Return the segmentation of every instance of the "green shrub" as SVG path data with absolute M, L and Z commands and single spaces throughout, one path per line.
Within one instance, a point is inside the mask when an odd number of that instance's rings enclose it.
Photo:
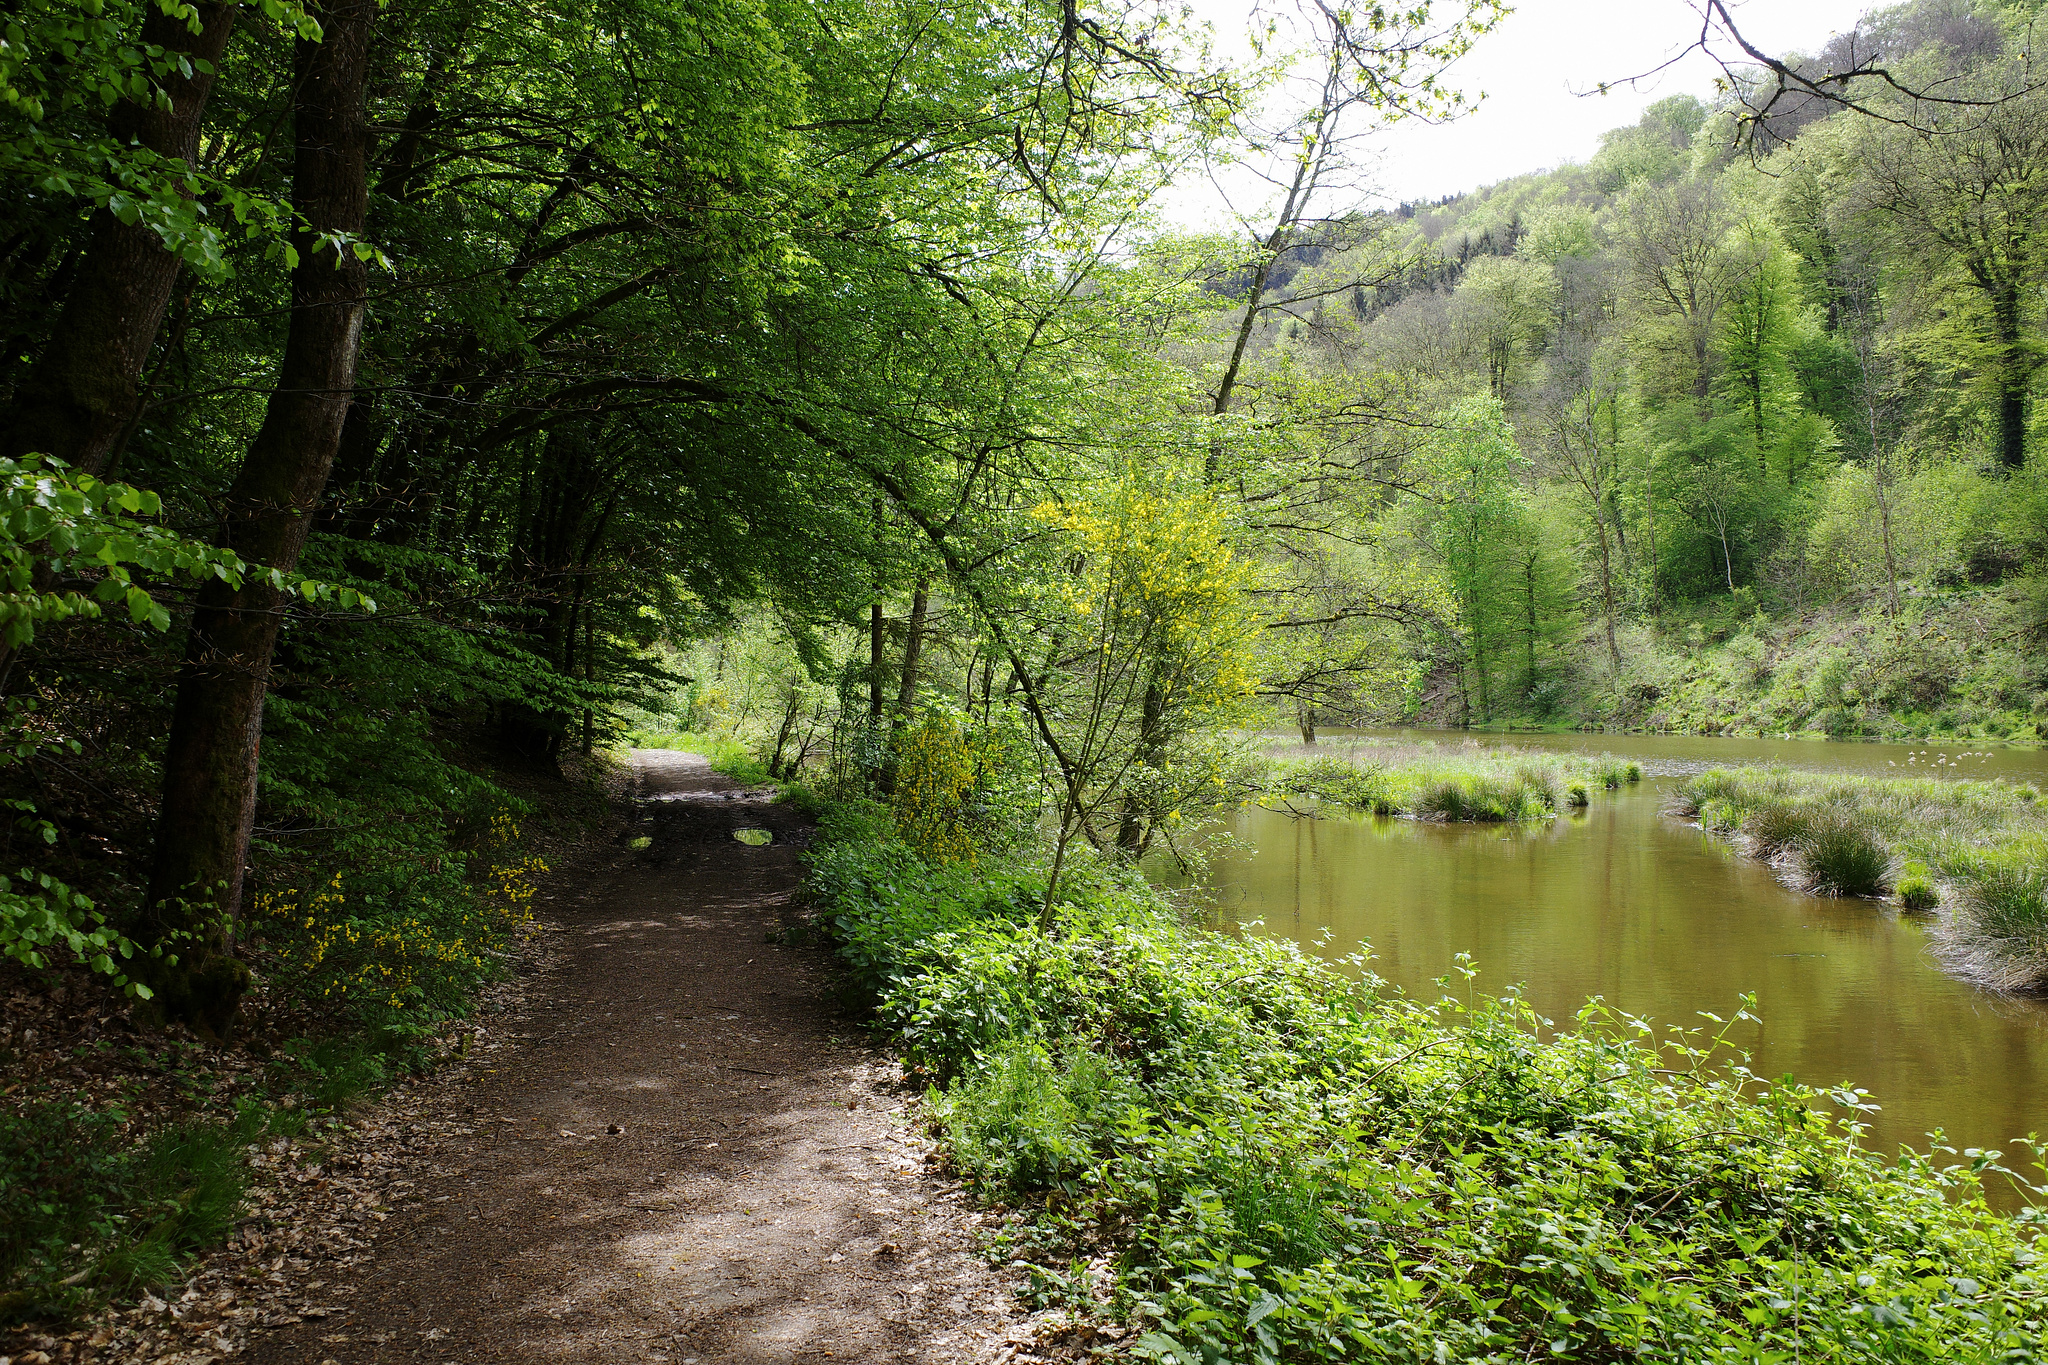
M 1568 789 L 1568 804 L 1574 808 L 1580 808 L 1587 807 L 1590 803 L 1590 796 L 1586 785 L 1582 782 L 1573 782 Z
M 943 1093 L 933 1091 L 930 1111 L 947 1136 L 955 1163 L 997 1198 L 1011 1203 L 1072 1180 L 1087 1163 L 1096 1141 L 1112 1133 L 1130 1105 L 1131 1083 L 1121 1067 L 1085 1049 L 1054 1059 L 1037 1041 L 1017 1040 L 998 1045 L 971 1076 L 958 1079 Z
M 1116 1280 L 1107 1311 L 1135 1323 L 1134 1356 L 1161 1362 L 1647 1360 L 2033 1360 L 2042 1330 L 2039 1233 L 1991 1211 L 1981 1188 L 1997 1164 L 1942 1169 L 1915 1153 L 1884 1160 L 1862 1150 L 1819 1093 L 1708 1067 L 1719 1040 L 1668 1034 L 1639 1042 L 1639 1022 L 1588 1005 L 1575 1030 L 1558 1033 L 1519 1001 L 1410 1001 L 1369 976 L 1351 981 L 1279 941 L 1208 933 L 1190 925 L 1139 881 L 1107 870 L 1084 870 L 1052 930 L 969 897 L 954 875 L 886 844 L 826 841 L 812 852 L 810 895 L 824 917 L 861 935 L 849 956 L 877 986 L 876 1015 L 919 1071 L 953 1081 L 929 1106 L 951 1157 L 984 1194 L 1020 1212 L 1001 1250 L 1043 1283 L 1061 1280 L 1077 1260 L 1105 1256 Z M 1019 867 L 1005 896 L 1030 905 L 1033 870 Z

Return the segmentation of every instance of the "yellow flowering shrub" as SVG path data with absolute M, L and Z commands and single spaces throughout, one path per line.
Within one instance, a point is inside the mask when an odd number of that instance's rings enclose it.
M 931 863 L 974 861 L 982 854 L 1011 844 L 1035 812 L 1027 748 L 1014 733 L 971 725 L 959 715 L 934 708 L 898 730 L 889 743 L 895 778 L 888 803 L 903 840 Z
M 1134 479 L 1125 479 L 1098 501 L 1039 505 L 1033 519 L 1067 532 L 1079 552 L 1080 570 L 1053 579 L 1049 594 L 1071 619 L 1093 636 L 1098 691 L 1122 677 L 1141 686 L 1155 682 L 1165 689 L 1164 707 L 1183 721 L 1229 721 L 1255 686 L 1257 629 L 1247 597 L 1253 576 L 1251 564 L 1232 553 L 1223 506 L 1207 492 L 1180 493 L 1151 489 Z
M 1062 533 L 1058 566 L 1039 589 L 1042 628 L 1055 664 L 1039 682 L 1039 709 L 1061 777 L 1061 857 L 1070 834 L 1081 829 L 1098 848 L 1112 844 L 1129 856 L 1142 856 L 1158 834 L 1179 824 L 1186 803 L 1210 804 L 1226 755 L 1208 741 L 1242 717 L 1257 683 L 1260 624 L 1253 606 L 1254 565 L 1233 553 L 1225 510 L 1207 490 L 1177 491 L 1128 476 L 1090 499 L 1036 507 L 1033 518 Z
M 267 970 L 304 999 L 328 1003 L 362 1022 L 393 1023 L 411 1018 L 423 1022 L 458 1009 L 473 988 L 501 971 L 497 955 L 518 929 L 530 922 L 536 875 L 547 871 L 544 861 L 518 851 L 518 825 L 503 813 L 493 817 L 470 877 L 429 876 L 414 884 L 401 909 L 391 896 L 352 892 L 342 871 L 311 889 L 289 888 L 259 892 L 250 899 L 249 927 L 263 939 Z

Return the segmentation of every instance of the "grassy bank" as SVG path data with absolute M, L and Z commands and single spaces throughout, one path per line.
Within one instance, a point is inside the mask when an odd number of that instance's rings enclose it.
M 1981 1197 L 1996 1168 L 1939 1170 L 1920 1156 L 1884 1163 L 1854 1145 L 1854 1095 L 1828 1096 L 1705 1065 L 1712 1038 L 1647 1043 L 1639 1024 L 1590 1005 L 1570 1032 L 1557 1032 L 1515 999 L 1406 999 L 1370 977 L 1352 981 L 1280 943 L 1201 932 L 1130 875 L 1097 868 L 1066 884 L 1050 933 L 1037 928 L 1043 876 L 1029 864 L 927 864 L 899 842 L 880 807 L 854 802 L 826 809 L 806 893 L 912 1068 L 932 1082 L 928 1109 L 954 1162 L 984 1200 L 1015 1210 L 1003 1251 L 1029 1267 L 1042 1300 L 1133 1325 L 1135 1358 L 1178 1362 L 1643 1360 L 2034 1361 L 2043 1330 L 2040 1219 L 1999 1217 Z
M 1996 781 L 1827 777 L 1775 769 L 1715 769 L 1690 780 L 1682 790 L 1683 808 L 1709 830 L 1738 841 L 1747 853 L 1780 868 L 1788 880 L 1817 895 L 1894 896 L 1907 909 L 1937 911 L 1933 941 L 1952 971 L 1974 982 L 2004 991 L 2048 989 L 2048 804 L 2034 786 Z
M 1342 753 L 1275 765 L 1266 790 L 1276 797 L 1307 797 L 1385 816 L 1403 816 L 1452 822 L 1502 822 L 1551 819 L 1563 809 L 1587 806 L 1594 791 L 1617 789 L 1642 780 L 1639 765 L 1608 755 L 1585 757 L 1499 748 L 1446 751 L 1434 745 L 1370 743 L 1346 745 Z

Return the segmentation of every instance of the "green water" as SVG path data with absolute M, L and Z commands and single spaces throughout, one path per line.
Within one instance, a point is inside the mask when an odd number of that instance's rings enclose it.
M 1495 992 L 1519 984 L 1537 1011 L 1565 1025 L 1589 996 L 1668 1024 L 1697 1024 L 1699 1010 L 1732 1016 L 1743 992 L 1755 992 L 1762 1024 L 1739 1026 L 1730 1038 L 1753 1054 L 1752 1069 L 1824 1086 L 1847 1082 L 1872 1092 L 1870 1144 L 1886 1151 L 1941 1127 L 1954 1147 L 2006 1147 L 2014 1136 L 2048 1129 L 2048 1003 L 1992 996 L 1946 977 L 1928 953 L 1920 924 L 1872 901 L 1828 901 L 1787 891 L 1766 869 L 1665 812 L 1681 775 L 1717 764 L 1783 762 L 1796 767 L 1881 774 L 1955 771 L 2048 783 L 2048 753 L 1970 746 L 1830 744 L 1821 742 L 1578 735 L 1513 737 L 1518 746 L 1616 752 L 1641 762 L 1648 775 L 1641 787 L 1595 798 L 1589 811 L 1536 828 L 1452 826 L 1365 817 L 1303 818 L 1256 808 L 1234 818 L 1235 845 L 1218 857 L 1207 879 L 1223 924 L 1252 922 L 1330 958 L 1370 945 L 1377 974 L 1428 999 L 1461 952 L 1474 957 L 1477 989 Z M 1465 736 L 1408 731 L 1388 737 L 1462 745 Z M 1314 752 L 1343 752 L 1343 736 L 1329 736 Z M 1275 756 L 1300 757 L 1302 746 L 1275 741 Z

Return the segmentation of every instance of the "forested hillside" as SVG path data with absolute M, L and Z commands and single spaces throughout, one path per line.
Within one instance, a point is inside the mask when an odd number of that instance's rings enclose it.
M 1985 109 L 1898 100 L 1885 120 L 1808 101 L 1783 103 L 1744 137 L 1743 110 L 1675 94 L 1606 136 L 1594 158 L 1391 215 L 1298 226 L 1267 283 L 1243 401 L 1274 426 L 1322 423 L 1362 393 L 1387 396 L 1428 425 L 1474 433 L 1452 476 L 1411 459 L 1385 463 L 1373 543 L 1436 576 L 1453 602 L 1402 616 L 1402 651 L 1418 671 L 1398 701 L 1379 685 L 1295 695 L 1296 707 L 1346 719 L 1421 715 L 1439 722 L 1589 722 L 1700 731 L 2035 735 L 2041 712 L 2048 505 L 2027 457 L 2039 442 L 2041 226 L 2048 117 L 2032 99 Z M 1986 6 L 1928 3 L 1894 7 L 1804 62 L 1810 71 L 1848 69 L 1857 43 L 1884 53 L 1904 78 L 1965 97 L 1998 87 L 2015 62 L 2024 15 Z

